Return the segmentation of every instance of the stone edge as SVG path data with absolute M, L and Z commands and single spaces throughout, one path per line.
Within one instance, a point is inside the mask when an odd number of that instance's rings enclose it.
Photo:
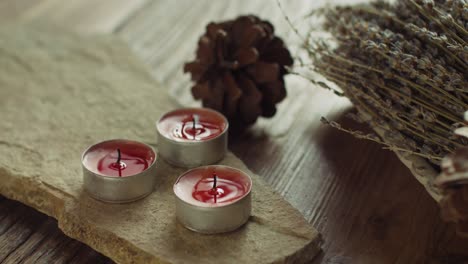
M 0 193 L 9 199 L 16 200 L 57 220 L 59 228 L 68 236 L 84 243 L 118 263 L 141 263 L 164 264 L 171 264 L 145 251 L 140 249 L 131 243 L 117 236 L 106 230 L 94 227 L 90 223 L 79 220 L 77 216 L 67 210 L 67 204 L 76 203 L 77 199 L 66 193 L 44 183 L 34 177 L 29 178 L 18 175 L 14 177 L 4 169 L 0 168 L 0 181 L 4 183 L 0 187 Z M 321 248 L 322 237 L 314 228 L 315 238 L 310 240 L 304 247 L 291 254 L 273 262 L 275 264 L 307 263 L 317 256 Z M 18 186 L 22 186 L 23 194 L 19 195 L 7 187 L 13 185 Z M 99 234 L 98 236 L 92 234 Z

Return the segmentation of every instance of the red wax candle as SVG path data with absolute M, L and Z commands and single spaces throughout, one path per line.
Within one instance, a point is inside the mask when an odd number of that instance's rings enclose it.
M 206 166 L 190 170 L 180 177 L 174 185 L 174 192 L 179 198 L 187 203 L 203 207 L 214 207 L 223 206 L 234 203 L 250 193 L 252 183 L 250 177 L 236 169 L 224 166 Z
M 157 125 L 160 134 L 167 138 L 177 141 L 186 142 L 204 141 L 215 138 L 222 134 L 227 129 L 228 125 L 226 119 L 222 115 L 215 111 L 204 108 L 185 108 L 169 112 L 160 119 Z
M 155 162 L 156 154 L 151 148 L 144 144 L 135 141 L 125 140 L 112 140 L 102 142 L 91 147 L 83 154 L 83 164 L 87 169 L 96 174 L 104 176 L 117 177 L 126 177 L 138 174 L 146 170 Z

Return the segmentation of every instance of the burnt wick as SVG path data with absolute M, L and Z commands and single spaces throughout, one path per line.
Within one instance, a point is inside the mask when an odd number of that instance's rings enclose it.
M 120 167 L 121 157 L 121 152 L 119 148 L 117 150 L 118 155 L 117 160 L 117 162 L 116 162 L 119 167 Z
M 212 189 L 216 190 L 217 186 L 217 177 L 216 173 L 213 173 L 213 185 Z
M 199 115 L 195 114 L 192 116 L 193 120 L 193 129 L 195 130 L 197 125 L 199 122 Z
M 195 114 L 192 116 L 193 120 L 193 136 L 195 140 L 196 137 L 196 128 L 199 121 L 199 115 Z

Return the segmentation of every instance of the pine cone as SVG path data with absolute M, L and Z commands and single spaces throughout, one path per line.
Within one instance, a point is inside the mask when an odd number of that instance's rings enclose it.
M 447 156 L 443 159 L 441 164 L 442 172 L 436 180 L 436 184 L 443 190 L 443 197 L 440 204 L 442 212 L 442 216 L 446 221 L 455 222 L 457 225 L 457 229 L 458 233 L 464 236 L 468 236 L 468 147 L 463 147 L 458 149 L 453 153 Z M 468 138 L 468 111 L 465 114 L 465 127 L 458 128 L 455 132 L 457 135 Z
M 191 77 L 195 84 L 192 88 L 192 93 L 195 99 L 201 99 L 204 106 L 217 110 L 225 114 L 231 123 L 236 126 L 246 126 L 254 123 L 259 116 L 272 117 L 276 111 L 276 104 L 285 98 L 286 94 L 285 85 L 283 77 L 287 72 L 285 66 L 293 65 L 293 60 L 283 41 L 278 37 L 274 35 L 274 28 L 269 22 L 262 20 L 255 16 L 241 16 L 236 19 L 219 23 L 209 23 L 206 28 L 206 32 L 199 40 L 195 60 L 184 65 L 184 72 L 191 72 Z

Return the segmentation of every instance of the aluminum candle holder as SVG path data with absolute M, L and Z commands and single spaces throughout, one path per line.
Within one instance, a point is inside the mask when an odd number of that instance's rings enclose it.
M 174 185 L 174 192 L 176 196 L 176 215 L 179 222 L 187 228 L 193 231 L 206 234 L 213 234 L 233 231 L 245 224 L 248 220 L 251 214 L 251 194 L 252 182 L 250 177 L 242 171 L 226 166 L 216 165 L 196 168 L 188 171 L 181 175 Z
M 169 112 L 162 116 L 156 124 L 158 139 L 158 150 L 161 157 L 169 163 L 179 167 L 189 168 L 216 163 L 224 157 L 227 150 L 228 134 L 228 121 L 223 115 L 213 110 L 205 108 L 185 108 Z
M 98 200 L 111 203 L 125 203 L 134 201 L 142 198 L 148 195 L 153 191 L 156 180 L 156 152 L 150 146 L 140 142 L 122 139 L 117 139 L 100 142 L 91 146 L 83 152 L 82 159 L 82 163 L 84 186 L 85 191 L 92 197 Z

